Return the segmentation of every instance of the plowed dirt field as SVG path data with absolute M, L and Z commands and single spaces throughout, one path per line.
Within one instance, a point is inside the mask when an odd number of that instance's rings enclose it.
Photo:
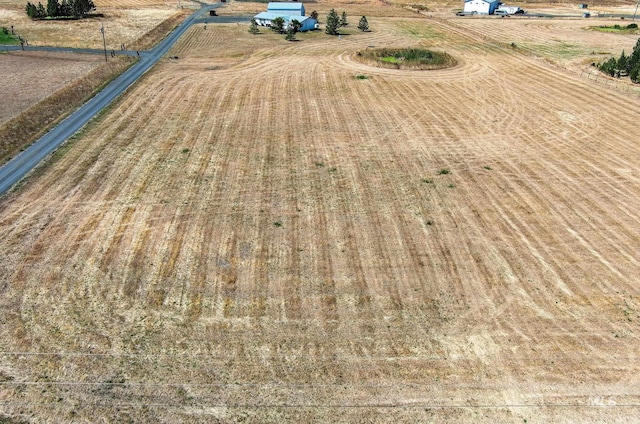
M 633 91 L 588 79 L 551 48 L 539 55 L 537 45 L 556 46 L 557 25 L 573 35 L 584 21 L 536 27 L 536 41 L 527 41 L 531 20 L 508 22 L 527 49 L 513 49 L 494 26 L 505 21 L 412 17 L 370 18 L 371 32 L 331 38 L 321 33 L 300 35 L 301 42 L 287 44 L 279 34 L 248 35 L 247 25 L 194 26 L 165 61 L 144 77 L 123 99 L 53 157 L 48 165 L 0 204 L 0 412 L 36 421 L 79 420 L 185 422 L 311 422 L 633 422 L 640 414 L 640 146 L 637 134 L 640 99 Z M 366 47 L 427 47 L 445 51 L 459 59 L 456 68 L 428 72 L 381 69 L 360 64 L 353 56 Z M 586 31 L 573 40 L 587 56 L 601 42 Z M 634 39 L 615 39 L 630 53 Z

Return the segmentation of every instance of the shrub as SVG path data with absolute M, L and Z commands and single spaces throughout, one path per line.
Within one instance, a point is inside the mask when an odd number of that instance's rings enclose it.
M 456 63 L 455 59 L 443 52 L 436 52 L 426 49 L 411 48 L 407 49 L 380 48 L 378 49 L 368 49 L 357 55 L 360 61 L 367 63 L 373 62 L 376 65 L 387 68 L 428 70 L 429 69 L 440 69 L 452 66 Z
M 366 16 L 362 16 L 359 22 L 358 27 L 361 31 L 365 32 L 369 30 L 368 20 L 367 20 Z

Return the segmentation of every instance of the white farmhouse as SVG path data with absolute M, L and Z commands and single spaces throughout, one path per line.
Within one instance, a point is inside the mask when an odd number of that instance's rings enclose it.
M 305 16 L 305 11 L 303 3 L 291 2 L 269 2 L 268 5 L 267 12 L 262 12 L 254 17 L 258 25 L 270 27 L 274 19 L 280 17 L 284 19 L 284 29 L 287 30 L 291 21 L 296 20 L 301 23 L 300 31 L 308 31 L 316 28 L 317 22 L 315 19 Z
M 502 3 L 498 0 L 465 0 L 463 12 L 467 13 L 471 13 L 484 14 L 488 15 L 493 13 L 499 6 Z

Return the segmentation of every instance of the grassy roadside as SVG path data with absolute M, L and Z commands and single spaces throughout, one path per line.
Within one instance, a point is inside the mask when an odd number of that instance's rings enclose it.
M 19 40 L 17 36 L 11 34 L 7 28 L 5 27 L 0 27 L 0 45 L 15 45 L 19 44 Z

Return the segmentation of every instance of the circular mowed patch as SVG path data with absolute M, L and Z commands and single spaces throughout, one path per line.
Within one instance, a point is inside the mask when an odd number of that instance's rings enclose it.
M 445 52 L 437 52 L 427 49 L 405 48 L 396 49 L 392 48 L 380 48 L 378 49 L 369 49 L 357 52 L 356 56 L 357 60 L 367 64 L 385 68 L 409 70 L 430 70 L 447 68 L 457 65 L 457 60 Z

